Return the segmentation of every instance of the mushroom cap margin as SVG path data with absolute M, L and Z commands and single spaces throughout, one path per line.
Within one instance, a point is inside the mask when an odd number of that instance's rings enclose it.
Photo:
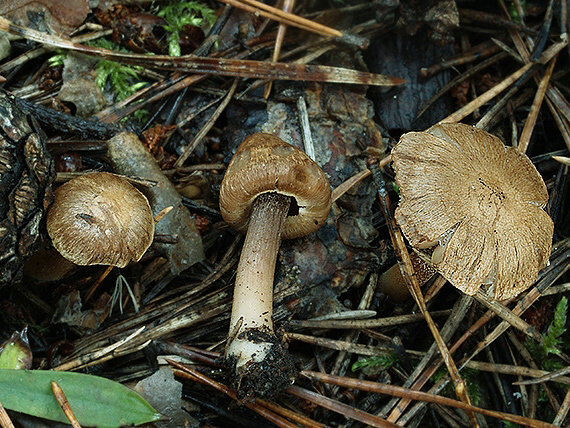
M 302 151 L 273 135 L 260 133 L 251 135 L 243 141 L 229 164 L 220 189 L 220 210 L 225 221 L 237 230 L 243 233 L 248 229 L 253 200 L 262 193 L 274 192 L 294 198 L 293 212 L 285 221 L 282 234 L 282 239 L 291 239 L 307 235 L 315 231 L 323 225 L 327 218 L 331 207 L 331 189 L 328 179 L 320 167 Z

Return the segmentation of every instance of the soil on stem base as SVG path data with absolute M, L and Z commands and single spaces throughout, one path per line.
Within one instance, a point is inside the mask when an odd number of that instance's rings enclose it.
M 289 387 L 294 381 L 298 371 L 285 343 L 274 332 L 262 327 L 243 331 L 233 341 L 246 341 L 252 343 L 268 345 L 268 348 L 259 362 L 253 360 L 237 368 L 238 358 L 234 355 L 228 355 L 224 363 L 231 372 L 236 374 L 234 381 L 234 388 L 240 400 L 246 401 L 258 398 L 270 398 Z

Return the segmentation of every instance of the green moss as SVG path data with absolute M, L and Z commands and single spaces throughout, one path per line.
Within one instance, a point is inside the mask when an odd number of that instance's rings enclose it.
M 211 26 L 215 22 L 216 18 L 215 12 L 203 3 L 197 1 L 179 2 L 174 1 L 168 5 L 161 8 L 157 15 L 165 19 L 169 24 L 163 27 L 169 32 L 168 37 L 168 51 L 170 56 L 180 56 L 181 52 L 179 42 L 179 33 L 185 25 L 189 25 L 201 27 L 206 23 Z
M 520 23 L 521 22 L 521 18 L 518 13 L 517 9 L 514 3 L 515 2 L 511 2 L 508 7 L 509 13 L 514 22 Z M 523 9 L 524 12 L 526 8 L 526 0 L 519 0 L 522 9 Z
M 124 65 L 114 61 L 108 60 L 99 60 L 96 65 L 96 83 L 103 91 L 108 87 L 114 95 L 117 102 L 125 99 L 133 94 L 147 84 L 147 82 L 141 81 L 138 74 L 143 68 L 139 66 L 134 66 Z M 126 52 L 126 50 L 122 48 L 117 44 L 106 39 L 98 39 L 90 43 L 90 45 L 110 50 Z
M 473 405 L 478 406 L 481 401 L 481 394 L 482 388 L 480 382 L 481 377 L 478 370 L 467 368 L 461 369 L 461 376 L 465 383 L 467 390 L 469 396 Z M 448 372 L 446 368 L 442 366 L 431 378 L 432 382 L 436 383 L 444 377 Z M 456 395 L 450 381 L 442 391 L 443 395 L 452 397 Z
M 566 330 L 565 326 L 567 318 L 568 302 L 567 297 L 562 297 L 555 308 L 553 320 L 552 321 L 543 337 L 542 344 L 531 340 L 527 340 L 525 345 L 535 360 L 540 364 L 542 369 L 549 371 L 557 370 L 563 367 L 563 363 L 558 359 L 553 357 L 562 353 L 561 348 L 565 346 L 562 337 Z
M 392 366 L 398 361 L 398 357 L 394 352 L 389 354 L 359 358 L 352 366 L 352 371 L 363 370 L 365 373 L 370 372 L 376 372 L 388 369 Z

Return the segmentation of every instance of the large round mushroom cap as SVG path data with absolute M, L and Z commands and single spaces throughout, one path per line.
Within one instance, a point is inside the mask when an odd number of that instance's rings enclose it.
M 530 287 L 548 260 L 552 245 L 553 221 L 543 209 L 548 202 L 548 192 L 540 175 L 527 156 L 514 147 L 506 147 L 500 139 L 482 130 L 463 124 L 438 124 L 424 132 L 411 132 L 403 135 L 391 153 L 401 196 L 395 219 L 414 248 L 435 247 L 431 257 L 435 268 L 456 287 L 471 296 L 483 285 L 490 285 L 495 298 L 500 300 L 513 297 Z
M 239 231 L 245 232 L 248 227 L 252 204 L 255 198 L 263 193 L 276 192 L 293 198 L 290 211 L 283 228 L 282 239 L 290 239 L 307 235 L 317 230 L 327 219 L 331 205 L 331 191 L 329 182 L 322 169 L 302 151 L 271 134 L 252 134 L 241 144 L 229 165 L 223 180 L 220 191 L 220 210 L 225 221 Z
M 154 232 L 154 221 L 151 209 L 145 196 L 125 180 L 111 173 L 99 172 L 84 175 L 73 179 L 56 189 L 54 201 L 48 210 L 47 219 L 47 229 L 55 248 L 67 259 L 79 265 L 91 265 L 98 264 L 125 267 L 132 261 L 138 261 L 152 243 Z

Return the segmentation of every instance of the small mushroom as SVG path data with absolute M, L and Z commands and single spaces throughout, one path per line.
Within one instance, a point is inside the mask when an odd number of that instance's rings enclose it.
M 125 267 L 132 261 L 138 261 L 152 243 L 154 232 L 154 221 L 151 209 L 145 196 L 125 180 L 113 174 L 105 172 L 98 172 L 80 176 L 69 181 L 56 189 L 54 200 L 47 213 L 47 230 L 54 246 L 62 256 L 78 265 L 90 265 L 97 264 L 121 267 Z
M 490 285 L 489 293 L 499 300 L 513 297 L 530 287 L 548 260 L 552 245 L 553 222 L 544 209 L 548 201 L 548 192 L 540 175 L 527 156 L 514 147 L 506 147 L 500 139 L 482 130 L 463 124 L 438 124 L 423 132 L 411 132 L 403 135 L 392 151 L 396 180 L 401 192 L 401 198 L 395 214 L 396 220 L 411 245 L 418 251 L 431 250 L 431 263 L 452 285 L 472 296 L 483 285 Z
M 385 271 L 379 276 L 377 291 L 383 292 L 388 298 L 394 302 L 399 303 L 406 301 L 411 296 L 405 281 L 401 273 L 399 264 L 395 264 Z M 430 280 L 437 271 L 432 265 L 424 261 L 415 253 L 411 251 L 410 257 L 419 285 L 422 286 L 429 280 Z
M 225 221 L 240 232 L 247 232 L 236 275 L 229 337 L 226 352 L 226 359 L 233 368 L 239 393 L 243 397 L 272 395 L 289 386 L 295 375 L 294 365 L 282 342 L 275 334 L 272 321 L 274 272 L 281 239 L 290 239 L 307 235 L 317 230 L 327 219 L 331 204 L 331 191 L 329 181 L 319 166 L 300 150 L 269 134 L 253 134 L 241 144 L 229 165 L 220 188 L 220 210 Z

